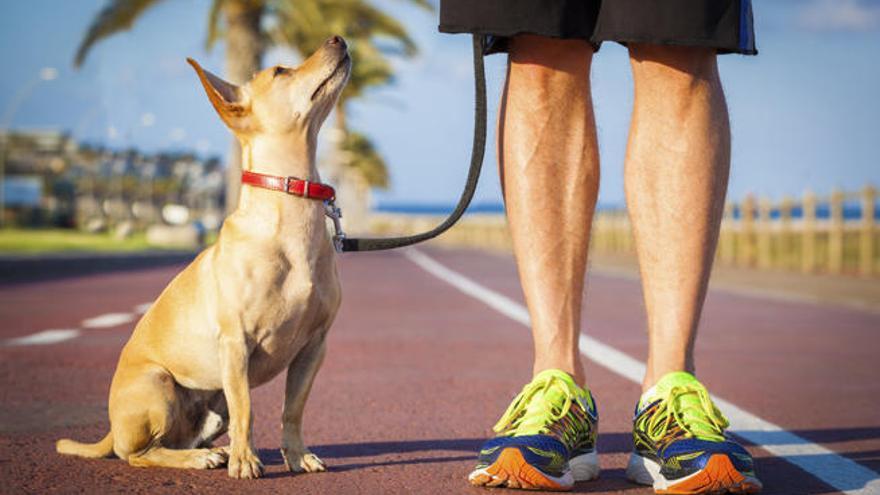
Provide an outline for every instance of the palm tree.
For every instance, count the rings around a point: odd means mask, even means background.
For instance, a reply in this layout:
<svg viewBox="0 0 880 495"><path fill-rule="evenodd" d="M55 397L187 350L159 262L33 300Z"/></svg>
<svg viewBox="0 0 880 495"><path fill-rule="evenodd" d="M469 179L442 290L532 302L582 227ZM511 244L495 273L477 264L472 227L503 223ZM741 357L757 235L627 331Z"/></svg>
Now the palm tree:
<svg viewBox="0 0 880 495"><path fill-rule="evenodd" d="M244 83L261 67L264 50L263 38L261 32L261 21L265 11L265 0L214 0L211 6L208 41L209 45L217 39L222 16L225 27L226 53L226 77L236 83ZM108 0L107 4L92 22L76 53L74 64L77 68L82 65L91 49L97 42L116 33L130 29L136 20L146 11L160 2L160 0ZM228 212L236 207L240 185L240 150L237 141L233 138L228 163L226 201Z"/></svg>
<svg viewBox="0 0 880 495"><path fill-rule="evenodd" d="M332 13L345 22L333 22L333 27L343 27L363 23L370 25L392 25L383 20L394 20L363 0L213 0L209 12L207 44L209 48L218 40L224 39L226 47L226 78L235 83L245 83L262 65L262 60L269 37L264 28L270 25L287 33L299 31L312 32L317 26L306 22L308 12L318 12L320 20L333 21ZM128 30L144 12L157 4L162 0L107 0L107 4L92 22L76 53L75 66L82 65L91 49L96 43L118 32ZM226 202L228 211L236 207L240 182L240 152L234 139L228 162ZM397 25L398 33L408 40L404 47L408 50L414 50L415 46L408 38L402 26ZM411 3L429 9L433 9L428 0L405 0ZM359 18L354 12L373 14L372 20ZM381 33L394 36L390 31ZM383 30L374 28L374 32ZM270 17L273 22L266 22Z"/></svg>
<svg viewBox="0 0 880 495"><path fill-rule="evenodd" d="M324 0L319 2L294 2L286 4L285 16L294 21L269 31L269 35L279 43L288 45L301 54L312 53L330 34L340 34L349 41L352 58L355 62L347 85L337 104L333 144L336 151L323 166L328 178L337 186L338 202L345 212L343 223L346 230L356 231L368 224L366 213L370 204L371 189L388 187L387 165L367 135L349 129L348 108L351 101L364 95L368 89L393 82L393 66L386 55L395 54L410 57L416 54L416 46L401 23L368 3L358 0Z"/></svg>

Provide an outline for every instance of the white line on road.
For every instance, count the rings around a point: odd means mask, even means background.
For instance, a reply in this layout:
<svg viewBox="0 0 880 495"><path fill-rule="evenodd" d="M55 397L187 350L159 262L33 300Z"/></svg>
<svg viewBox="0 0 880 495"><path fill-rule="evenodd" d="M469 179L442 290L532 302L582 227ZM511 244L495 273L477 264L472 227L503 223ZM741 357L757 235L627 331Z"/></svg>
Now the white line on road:
<svg viewBox="0 0 880 495"><path fill-rule="evenodd" d="M51 329L20 337L3 340L1 345L12 346L45 345L57 343L73 339L81 335L82 331L78 329ZM111 328L131 322L148 310L152 303L143 303L133 307L134 313L110 313L87 319L81 323L81 327L85 329L104 328Z"/></svg>
<svg viewBox="0 0 880 495"><path fill-rule="evenodd" d="M25 336L6 340L3 344L10 346L46 345L60 342L72 339L81 334L80 330L74 329L50 329Z"/></svg>
<svg viewBox="0 0 880 495"><path fill-rule="evenodd" d="M880 475L873 471L824 447L811 442L753 414L723 399L713 396L717 404L726 414L736 435L760 446L766 451L795 465L829 485L849 495L864 495L880 493ZM422 269L524 326L530 327L528 311L523 305L472 280L446 267L419 251L410 248L404 252L407 257ZM645 364L591 337L581 334L579 341L584 356L615 373L640 384L645 371Z"/></svg>
<svg viewBox="0 0 880 495"><path fill-rule="evenodd" d="M135 315L128 313L109 313L106 314L87 319L82 322L81 326L85 328L108 328L118 326L132 321L135 317Z"/></svg>
<svg viewBox="0 0 880 495"><path fill-rule="evenodd" d="M134 312L139 315L145 314L153 304L152 302L146 302L148 303L143 303L135 306L134 308Z"/></svg>

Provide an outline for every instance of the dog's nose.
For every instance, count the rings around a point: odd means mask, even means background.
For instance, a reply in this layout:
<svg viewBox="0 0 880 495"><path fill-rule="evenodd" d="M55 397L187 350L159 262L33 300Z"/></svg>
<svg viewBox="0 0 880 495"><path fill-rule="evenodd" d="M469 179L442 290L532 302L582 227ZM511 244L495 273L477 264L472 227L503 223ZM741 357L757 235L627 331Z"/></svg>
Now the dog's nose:
<svg viewBox="0 0 880 495"><path fill-rule="evenodd" d="M347 44L343 38L337 35L335 35L327 39L326 44L332 46L338 46L343 49L347 48Z"/></svg>

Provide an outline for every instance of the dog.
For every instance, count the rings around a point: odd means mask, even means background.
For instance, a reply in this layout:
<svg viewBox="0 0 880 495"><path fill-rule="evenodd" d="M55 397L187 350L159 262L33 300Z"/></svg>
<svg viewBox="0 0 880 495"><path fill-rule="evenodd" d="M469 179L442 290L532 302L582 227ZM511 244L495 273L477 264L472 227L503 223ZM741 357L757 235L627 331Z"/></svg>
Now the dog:
<svg viewBox="0 0 880 495"><path fill-rule="evenodd" d="M90 458L108 457L113 453L133 466L209 469L227 464L229 477L250 479L260 477L264 468L254 449L250 389L267 382L286 369L287 373L282 422L281 454L288 469L295 472L325 471L325 464L305 447L301 427L304 406L325 352L325 337L342 300L333 248L325 222L324 203L257 187L243 187L237 209L224 221L218 239L172 280L139 322L121 353L109 393L110 432L96 444L85 444L66 439L57 441L56 452ZM315 159L318 132L337 100L351 73L351 61L344 39L334 35L297 68L278 66L262 70L241 87L228 83L189 59L216 111L242 145L242 170L319 182ZM228 431L230 442L227 447L213 448L212 441Z"/></svg>

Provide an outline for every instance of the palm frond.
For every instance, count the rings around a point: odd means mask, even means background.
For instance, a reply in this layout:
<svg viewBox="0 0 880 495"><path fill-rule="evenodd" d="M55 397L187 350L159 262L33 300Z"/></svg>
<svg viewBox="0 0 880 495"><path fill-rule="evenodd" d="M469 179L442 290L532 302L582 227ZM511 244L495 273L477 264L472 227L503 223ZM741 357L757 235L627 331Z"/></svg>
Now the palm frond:
<svg viewBox="0 0 880 495"><path fill-rule="evenodd" d="M407 32L405 26L393 17L363 0L277 0L274 4L273 12L279 19L278 26L286 32L285 38L290 40L293 48L305 55L317 49L324 40L331 35L338 34L350 40L368 40L372 44L374 38L385 38L400 46L402 52L408 56L416 55L417 49L416 44Z"/></svg>
<svg viewBox="0 0 880 495"><path fill-rule="evenodd" d="M221 14L224 0L213 0L209 13L208 28L205 44L206 49L210 50L213 46L223 35L221 25Z"/></svg>
<svg viewBox="0 0 880 495"><path fill-rule="evenodd" d="M433 4L430 0L402 0L414 4L417 6L429 11L430 12L434 12L435 8Z"/></svg>
<svg viewBox="0 0 880 495"><path fill-rule="evenodd" d="M74 61L74 66L78 68L82 65L91 48L99 41L121 31L125 31L131 28L136 19L146 10L160 2L162 0L109 0L107 4L94 19L77 50Z"/></svg>
<svg viewBox="0 0 880 495"><path fill-rule="evenodd" d="M362 175L368 184L372 187L386 189L389 184L389 177L386 164L370 139L366 135L352 131L347 133L340 148L349 157L344 165Z"/></svg>
<svg viewBox="0 0 880 495"><path fill-rule="evenodd" d="M354 42L350 48L351 58L357 62L353 64L349 80L340 98L343 104L351 99L361 97L367 89L392 83L394 79L394 70L391 64L385 56L369 43L363 42Z"/></svg>
<svg viewBox="0 0 880 495"><path fill-rule="evenodd" d="M343 7L347 10L349 17L349 35L355 38L362 38L385 37L401 45L405 54L411 56L417 54L417 48L415 43L409 35L404 25L395 18L371 5L362 1L342 0L342 3L349 3Z"/></svg>

